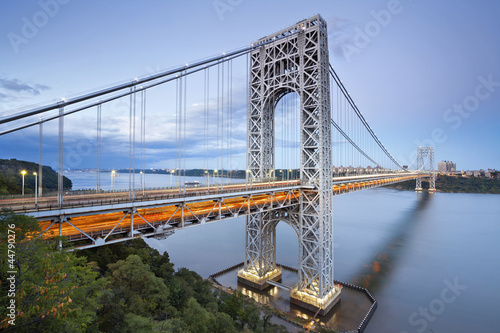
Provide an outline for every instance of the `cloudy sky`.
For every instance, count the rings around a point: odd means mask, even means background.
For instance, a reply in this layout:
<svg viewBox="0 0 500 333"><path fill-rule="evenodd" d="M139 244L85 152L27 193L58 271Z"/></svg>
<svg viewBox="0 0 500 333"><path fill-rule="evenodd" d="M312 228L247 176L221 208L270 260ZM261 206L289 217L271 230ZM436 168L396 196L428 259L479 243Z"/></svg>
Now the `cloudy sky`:
<svg viewBox="0 0 500 333"><path fill-rule="evenodd" d="M38 105L163 70L245 46L258 39L318 13L328 21L330 61L371 126L391 153L404 164L410 163L417 145L435 146L437 160L453 160L459 169L500 168L500 34L500 1L418 1L414 0L388 1L272 1L248 0L172 1L163 0L129 1L26 0L22 1L3 1L0 22L0 118L28 105ZM174 84L148 93L146 148L146 167L172 167L176 153ZM102 167L107 168L128 168L128 98L103 106L103 150ZM95 108L68 118L65 124L65 166L73 168L95 167ZM233 168L245 168L245 59L233 63ZM32 128L0 137L0 157L38 161L38 128ZM202 133L203 95L193 93L188 98L188 129L194 133ZM44 164L55 166L57 146L57 122L51 122L44 127ZM186 167L191 168L205 166L203 136L188 137ZM203 91L203 75L187 80L192 90ZM212 168L216 166L215 157L206 162Z"/></svg>

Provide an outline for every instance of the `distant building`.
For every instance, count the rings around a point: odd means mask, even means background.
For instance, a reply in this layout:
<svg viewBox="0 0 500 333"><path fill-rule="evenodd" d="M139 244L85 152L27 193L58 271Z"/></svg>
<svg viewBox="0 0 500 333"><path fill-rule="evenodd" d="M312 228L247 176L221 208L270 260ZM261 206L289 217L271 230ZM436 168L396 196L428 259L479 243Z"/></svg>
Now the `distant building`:
<svg viewBox="0 0 500 333"><path fill-rule="evenodd" d="M438 163L438 172L448 173L449 172L456 172L456 164L451 161L443 161Z"/></svg>

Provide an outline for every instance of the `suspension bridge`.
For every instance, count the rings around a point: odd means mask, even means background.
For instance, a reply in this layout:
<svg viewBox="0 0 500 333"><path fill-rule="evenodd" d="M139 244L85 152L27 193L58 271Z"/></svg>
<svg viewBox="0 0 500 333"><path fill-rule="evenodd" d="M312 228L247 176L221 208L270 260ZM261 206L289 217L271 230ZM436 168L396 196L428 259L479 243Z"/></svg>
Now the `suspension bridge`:
<svg viewBox="0 0 500 333"><path fill-rule="evenodd" d="M383 145L354 102L329 61L326 22L318 15L256 41L249 46L199 61L38 107L8 114L0 118L0 135L5 136L39 127L39 167L35 197L0 198L0 207L38 218L43 231L39 237L65 236L79 248L99 246L134 238L163 235L179 229L242 216L246 217L245 266L238 274L239 281L261 290L281 280L281 270L276 264L276 225L282 220L294 229L299 240L298 284L290 291L290 302L325 315L340 298L340 287L334 284L333 227L333 196L409 180L416 180L416 190L422 190L422 179L429 179L429 190L435 190L434 152L432 147L418 147L415 168L402 166ZM84 194L67 191L63 186L66 139L65 124L83 121L75 116L85 112L95 114L95 189ZM103 136L103 118L112 102L123 101L128 108L120 117L128 119L128 146L122 148L128 155L128 190L106 190L102 180L102 157L109 149ZM156 134L150 130L158 120L149 118L151 101L160 99L175 112L175 120L164 124L163 130L174 136L167 147L172 158L170 168L178 180L177 186L163 188L147 188L145 179L147 147ZM57 126L58 153L57 157L58 187L57 195L44 194L42 173L44 126ZM187 187L185 170L195 151L207 175L205 183L197 187ZM240 150L246 157L245 178L238 181L214 176L232 172ZM246 134L240 123L239 114L246 114ZM193 135L204 140L194 148L191 142ZM93 131L94 124L85 123L86 131ZM242 66L245 77L236 74ZM211 185L209 170L214 170Z"/></svg>

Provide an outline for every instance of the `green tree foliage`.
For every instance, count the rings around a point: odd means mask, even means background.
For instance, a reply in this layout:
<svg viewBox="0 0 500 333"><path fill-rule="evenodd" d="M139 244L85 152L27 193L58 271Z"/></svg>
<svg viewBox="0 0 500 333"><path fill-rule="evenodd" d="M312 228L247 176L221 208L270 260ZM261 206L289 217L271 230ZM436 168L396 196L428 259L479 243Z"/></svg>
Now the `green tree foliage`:
<svg viewBox="0 0 500 333"><path fill-rule="evenodd" d="M12 299L8 297L9 284L1 283L1 307L0 312L1 318L0 327L6 331L25 332L84 332L96 318L95 311L99 306L97 302L103 283L97 280L98 273L83 259L70 252L57 250L54 243L34 239L34 235L39 231L38 222L32 218L3 211L0 215L0 245L1 249L0 280L5 282L7 278L15 278L15 287L16 315L15 326L9 325L6 318L7 311L6 304ZM7 235L13 226L16 233L15 254L15 274L6 273L13 268L9 266Z"/></svg>
<svg viewBox="0 0 500 333"><path fill-rule="evenodd" d="M455 176L439 175L436 180L436 190L440 192L467 193L477 193L500 194L500 179L493 178L465 177L459 175ZM404 182L386 186L387 187L406 190L415 190L415 180L411 180ZM428 182L429 181L423 180L422 185L424 189L429 187Z"/></svg>
<svg viewBox="0 0 500 333"><path fill-rule="evenodd" d="M16 301L17 311L16 326L8 326L5 319L0 324L5 331L26 332L179 332L186 333L210 332L219 333L250 332L286 332L284 327L270 323L269 316L262 316L259 308L240 293L229 295L213 290L210 283L198 274L185 268L175 271L167 253L162 254L151 248L141 239L91 249L72 252L60 251L54 242L36 240L34 236L39 232L38 224L33 218L4 211L0 216L0 230L2 251L0 276L2 282L6 280L7 244L6 240L9 226L15 222L16 238L16 264L18 268ZM1 283L1 319L6 318L7 284Z"/></svg>
<svg viewBox="0 0 500 333"><path fill-rule="evenodd" d="M25 193L34 193L35 179L34 172L39 172L39 165L36 163L12 159L0 159L0 195L18 194L22 194L22 178L21 171L26 170L27 172L25 176ZM44 190L53 191L57 190L58 184L57 172L48 166L42 166L43 177L43 181L42 183ZM72 181L68 178L64 176L63 179L63 185L64 189L72 189Z"/></svg>

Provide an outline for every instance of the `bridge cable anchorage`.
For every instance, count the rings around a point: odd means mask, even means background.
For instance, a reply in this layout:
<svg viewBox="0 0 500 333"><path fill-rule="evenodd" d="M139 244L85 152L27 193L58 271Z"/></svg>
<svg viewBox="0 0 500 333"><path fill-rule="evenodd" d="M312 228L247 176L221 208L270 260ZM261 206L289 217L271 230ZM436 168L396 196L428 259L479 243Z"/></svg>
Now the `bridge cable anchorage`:
<svg viewBox="0 0 500 333"><path fill-rule="evenodd" d="M330 73L332 77L340 88L345 97L355 112L358 117L362 122L365 127L382 150L393 163L401 169L403 169L401 164L395 160L378 138L373 131L362 114L361 113L352 99L333 68L331 64L329 64Z"/></svg>

